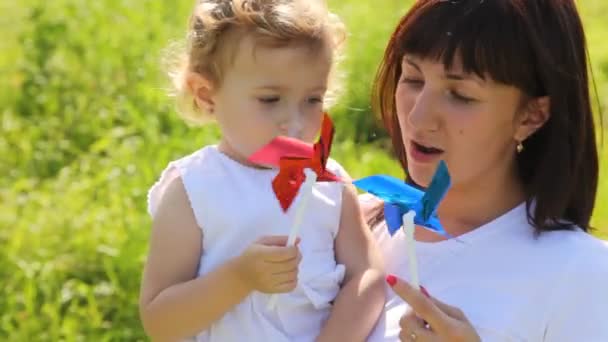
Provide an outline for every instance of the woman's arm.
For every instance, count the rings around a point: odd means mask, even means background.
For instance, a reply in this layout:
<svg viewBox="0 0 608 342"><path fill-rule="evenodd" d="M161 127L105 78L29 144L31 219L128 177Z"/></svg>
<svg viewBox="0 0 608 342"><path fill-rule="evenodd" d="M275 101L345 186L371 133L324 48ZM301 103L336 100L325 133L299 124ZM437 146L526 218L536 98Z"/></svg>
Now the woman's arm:
<svg viewBox="0 0 608 342"><path fill-rule="evenodd" d="M343 286L334 303L333 310L317 341L365 341L375 324L384 306L385 300L385 288L382 261L370 231L363 218L355 189L351 186L347 186L344 190L342 204L342 210L339 231L336 241L336 257L338 262L344 264L346 268L346 272Z"/></svg>

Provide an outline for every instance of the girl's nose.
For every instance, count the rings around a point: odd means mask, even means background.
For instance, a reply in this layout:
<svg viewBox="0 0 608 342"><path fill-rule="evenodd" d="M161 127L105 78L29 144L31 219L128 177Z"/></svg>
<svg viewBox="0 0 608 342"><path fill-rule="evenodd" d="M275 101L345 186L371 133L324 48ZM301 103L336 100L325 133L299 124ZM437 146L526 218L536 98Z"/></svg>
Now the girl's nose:
<svg viewBox="0 0 608 342"><path fill-rule="evenodd" d="M288 116L279 124L279 128L282 135L285 135L294 138L300 139L301 137L303 127L301 118L301 114L299 112L295 112Z"/></svg>

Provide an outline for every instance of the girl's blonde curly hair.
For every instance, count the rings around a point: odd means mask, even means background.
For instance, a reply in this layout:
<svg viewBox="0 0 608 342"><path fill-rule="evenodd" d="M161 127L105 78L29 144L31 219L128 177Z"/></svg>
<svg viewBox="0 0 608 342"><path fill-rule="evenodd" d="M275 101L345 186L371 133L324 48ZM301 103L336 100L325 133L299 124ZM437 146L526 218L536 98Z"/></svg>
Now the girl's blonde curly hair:
<svg viewBox="0 0 608 342"><path fill-rule="evenodd" d="M341 78L337 68L346 36L344 25L338 17L329 11L323 0L198 0L189 21L185 42L173 44L168 48L165 61L169 76L173 85L172 96L176 97L180 115L187 121L194 124L204 124L209 118L196 104L192 93L187 84L187 75L192 72L201 74L217 86L221 85L223 72L231 64L239 44L228 38L229 34L239 37L252 33L258 43L273 47L288 46L292 44L304 44L314 48L330 48L333 64L327 93L325 97L325 107L329 106L335 102Z"/></svg>

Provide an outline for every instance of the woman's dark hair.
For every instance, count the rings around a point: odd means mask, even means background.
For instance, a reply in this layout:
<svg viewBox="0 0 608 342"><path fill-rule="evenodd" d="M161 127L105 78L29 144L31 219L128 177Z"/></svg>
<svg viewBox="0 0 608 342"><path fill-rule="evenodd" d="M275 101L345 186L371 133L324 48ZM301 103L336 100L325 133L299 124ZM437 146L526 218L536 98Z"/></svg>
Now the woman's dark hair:
<svg viewBox="0 0 608 342"><path fill-rule="evenodd" d="M392 140L394 151L404 170L407 170L407 162L396 112L394 94L401 71L401 62L404 54L441 61L446 69L450 69L456 57L460 57L465 71L505 84L517 87L528 97L548 96L551 104L550 117L542 127L524 142L525 148L517 157L518 169L527 197L528 218L538 233L551 230L573 229L573 224L588 232L596 195L598 180L598 157L593 116L590 102L587 47L582 23L573 0L418 0L399 24L391 37L376 76L373 91L372 104L375 113L379 114ZM380 210L369 222L374 225L384 218Z"/></svg>

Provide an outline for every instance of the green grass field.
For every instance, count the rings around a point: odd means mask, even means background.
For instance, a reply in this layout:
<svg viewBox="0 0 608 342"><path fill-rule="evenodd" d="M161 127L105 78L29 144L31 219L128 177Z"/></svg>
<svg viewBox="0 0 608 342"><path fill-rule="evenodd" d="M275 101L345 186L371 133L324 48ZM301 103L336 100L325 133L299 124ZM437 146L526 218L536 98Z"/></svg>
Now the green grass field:
<svg viewBox="0 0 608 342"><path fill-rule="evenodd" d="M0 108L2 115L0 143L0 275L5 295L0 296L0 341L136 341L145 339L138 318L137 304L138 288L150 223L145 211L146 191L169 161L217 139L216 127L188 128L175 114L173 105L166 95L166 81L160 69L161 51L169 42L182 36L191 1L127 0L108 0L101 2L85 2L73 0L37 1L0 1L0 28L3 38L0 42ZM396 162L380 148L384 133L374 125L369 109L369 86L390 31L410 2L393 0L374 1L334 0L329 3L345 20L350 30L350 41L346 64L348 75L346 94L334 111L338 133L334 155L355 177L380 172L401 175ZM608 100L608 45L604 44L608 29L608 2L601 0L585 0L581 8L586 25L599 97L605 105ZM593 223L601 228L597 235L608 237L608 176L603 162L600 193Z"/></svg>

